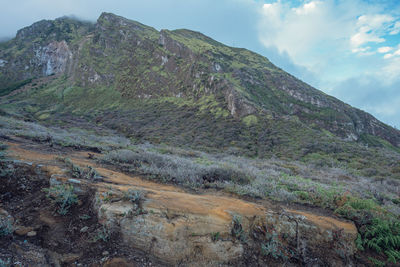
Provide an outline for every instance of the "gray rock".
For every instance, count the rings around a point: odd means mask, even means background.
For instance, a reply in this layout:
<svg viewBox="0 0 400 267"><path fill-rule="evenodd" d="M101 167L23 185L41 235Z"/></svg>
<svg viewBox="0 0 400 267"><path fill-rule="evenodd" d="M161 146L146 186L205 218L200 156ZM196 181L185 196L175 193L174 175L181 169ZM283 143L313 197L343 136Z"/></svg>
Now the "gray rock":
<svg viewBox="0 0 400 267"><path fill-rule="evenodd" d="M31 231L27 233L28 238L29 237L33 237L37 235L37 232L35 231Z"/></svg>

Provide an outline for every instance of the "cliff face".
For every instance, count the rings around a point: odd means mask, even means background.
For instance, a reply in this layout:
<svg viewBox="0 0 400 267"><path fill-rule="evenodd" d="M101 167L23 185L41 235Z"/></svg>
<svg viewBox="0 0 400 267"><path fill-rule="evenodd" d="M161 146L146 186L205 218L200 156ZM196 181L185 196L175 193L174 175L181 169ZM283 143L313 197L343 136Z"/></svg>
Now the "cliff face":
<svg viewBox="0 0 400 267"><path fill-rule="evenodd" d="M261 118L268 116L279 120L298 120L306 125L313 125L317 128L326 130L345 140L359 140L370 135L386 140L396 147L400 146L400 132L384 124L369 114L348 105L311 87L275 66L265 58L248 50L225 46L200 33L187 30L160 31L133 21L108 13L103 13L94 25L66 18L61 18L54 21L40 21L19 31L14 39L1 44L0 57L0 91L9 91L17 87L20 83L29 79L52 75L66 75L65 86L74 86L84 88L110 88L126 99L154 99L168 97L196 100L210 96L214 97L222 109L228 111L231 117L240 120L251 115Z"/></svg>

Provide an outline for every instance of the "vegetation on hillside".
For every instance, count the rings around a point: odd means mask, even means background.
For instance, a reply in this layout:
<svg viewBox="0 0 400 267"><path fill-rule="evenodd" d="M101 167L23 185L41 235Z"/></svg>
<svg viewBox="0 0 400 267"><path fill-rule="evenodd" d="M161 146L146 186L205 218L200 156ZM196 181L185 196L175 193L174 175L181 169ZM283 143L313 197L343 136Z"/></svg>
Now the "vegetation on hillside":
<svg viewBox="0 0 400 267"><path fill-rule="evenodd" d="M0 116L1 136L18 136L55 146L101 151L105 154L99 161L104 164L109 164L129 173L140 174L145 178L167 183L179 184L194 190L213 188L244 196L261 199L268 199L280 202L305 204L320 207L334 211L337 215L353 220L357 225L360 235L356 242L360 250L370 250L382 255L390 262L397 262L399 249L398 245L399 231L397 222L400 218L400 180L387 177L383 180L364 176L357 171L343 165L339 167L333 163L321 161L321 157L310 157L305 160L297 161L274 158L251 158L225 153L209 153L187 148L178 148L160 144L156 145L148 143L138 144L124 137L116 135L104 128L98 128L95 132L77 128L61 129L57 127L46 127L35 123L22 121ZM75 201L74 196L68 193L68 188L50 188L48 194L59 204L59 214L66 214ZM64 163L69 164L73 177L89 177L93 171L79 168L67 159Z"/></svg>

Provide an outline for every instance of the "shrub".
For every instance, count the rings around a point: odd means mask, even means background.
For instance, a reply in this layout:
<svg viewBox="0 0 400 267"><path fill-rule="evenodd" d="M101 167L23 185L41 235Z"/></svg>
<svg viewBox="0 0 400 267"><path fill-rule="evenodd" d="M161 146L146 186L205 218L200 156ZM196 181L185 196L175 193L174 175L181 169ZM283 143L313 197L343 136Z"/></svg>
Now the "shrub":
<svg viewBox="0 0 400 267"><path fill-rule="evenodd" d="M75 164L68 158L61 158L60 160L64 162L70 170L70 173L72 177L80 179L94 180L98 180L102 179L102 177L92 166L88 166L85 168L79 166Z"/></svg>
<svg viewBox="0 0 400 267"><path fill-rule="evenodd" d="M124 195L124 199L132 202L133 203L140 204L144 197L144 192L140 190L138 190L128 189L128 190Z"/></svg>
<svg viewBox="0 0 400 267"><path fill-rule="evenodd" d="M349 196L345 196L344 203L335 210L335 214L336 213L346 218L358 221L360 224L368 222L368 221L361 222L360 220L365 220L373 216L382 212L382 208L372 199L362 199L357 197Z"/></svg>
<svg viewBox="0 0 400 267"><path fill-rule="evenodd" d="M220 238L220 232L214 232L212 233L211 234L211 240L214 242L218 241Z"/></svg>
<svg viewBox="0 0 400 267"><path fill-rule="evenodd" d="M62 184L64 185L57 185L43 190L47 193L47 197L53 201L58 207L57 212L61 215L65 215L69 212L70 207L78 203L78 198L76 194L74 192L74 188L72 185L68 185Z"/></svg>
<svg viewBox="0 0 400 267"><path fill-rule="evenodd" d="M102 179L102 177L96 170L96 169L90 166L87 166L87 169L84 174L84 178L90 180L98 180Z"/></svg>
<svg viewBox="0 0 400 267"><path fill-rule="evenodd" d="M271 256L276 259L282 259L286 261L289 257L285 254L287 254L287 250L279 240L278 234L276 232L272 232L271 235L269 232L267 238L270 240L265 243L266 244L261 244L261 253L265 256Z"/></svg>
<svg viewBox="0 0 400 267"><path fill-rule="evenodd" d="M130 164L130 171L134 167L136 171L152 176L165 182L173 182L192 187L200 186L204 183L213 183L219 181L232 181L239 184L245 184L249 183L250 179L249 175L244 171L232 164L224 163L218 164L210 159L203 158L189 158L181 156L169 154L162 154L158 152L150 151L144 150L135 152L125 149L113 151L107 154L103 158L103 162L114 163Z"/></svg>
<svg viewBox="0 0 400 267"><path fill-rule="evenodd" d="M98 229L96 234L94 238L94 242L96 242L100 240L104 242L108 242L109 241L111 236L111 232L109 228L105 226L103 226L99 229Z"/></svg>
<svg viewBox="0 0 400 267"><path fill-rule="evenodd" d="M131 150L125 149L119 149L121 150L117 150L111 151L104 156L103 159L104 161L109 162L129 163L131 164L138 160L139 158L137 153Z"/></svg>
<svg viewBox="0 0 400 267"><path fill-rule="evenodd" d="M375 267L384 267L386 265L385 262L379 260L371 257L367 258L370 260Z"/></svg>
<svg viewBox="0 0 400 267"><path fill-rule="evenodd" d="M378 218L373 218L372 223L363 228L360 229L361 235L361 242L363 246L373 250L378 253L382 253L386 255L388 260L393 263L397 263L397 261L400 261L400 222L396 221L391 221Z"/></svg>
<svg viewBox="0 0 400 267"><path fill-rule="evenodd" d="M231 228L231 235L235 238L240 240L241 241L245 241L245 238L243 228L241 222L241 217L236 215L234 215L232 219Z"/></svg>

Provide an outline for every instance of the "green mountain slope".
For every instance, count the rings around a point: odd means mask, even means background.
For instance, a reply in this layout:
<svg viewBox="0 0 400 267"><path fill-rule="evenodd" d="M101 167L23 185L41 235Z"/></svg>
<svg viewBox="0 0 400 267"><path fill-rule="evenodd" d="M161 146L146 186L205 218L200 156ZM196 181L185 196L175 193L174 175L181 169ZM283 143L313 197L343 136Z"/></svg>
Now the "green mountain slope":
<svg viewBox="0 0 400 267"><path fill-rule="evenodd" d="M188 30L160 31L131 20L108 13L103 13L95 24L86 23L67 18L61 18L54 21L41 21L19 31L14 39L0 44L0 81L1 109L6 113L16 115L50 124L83 118L120 131L133 139L226 152L255 157L268 157L272 156L320 163L324 165L349 167L365 174L370 167L379 170L370 175L378 177L398 176L398 157L400 149L400 132L376 119L369 114L354 108L306 84L273 65L268 59L248 50L226 46L200 33Z"/></svg>

